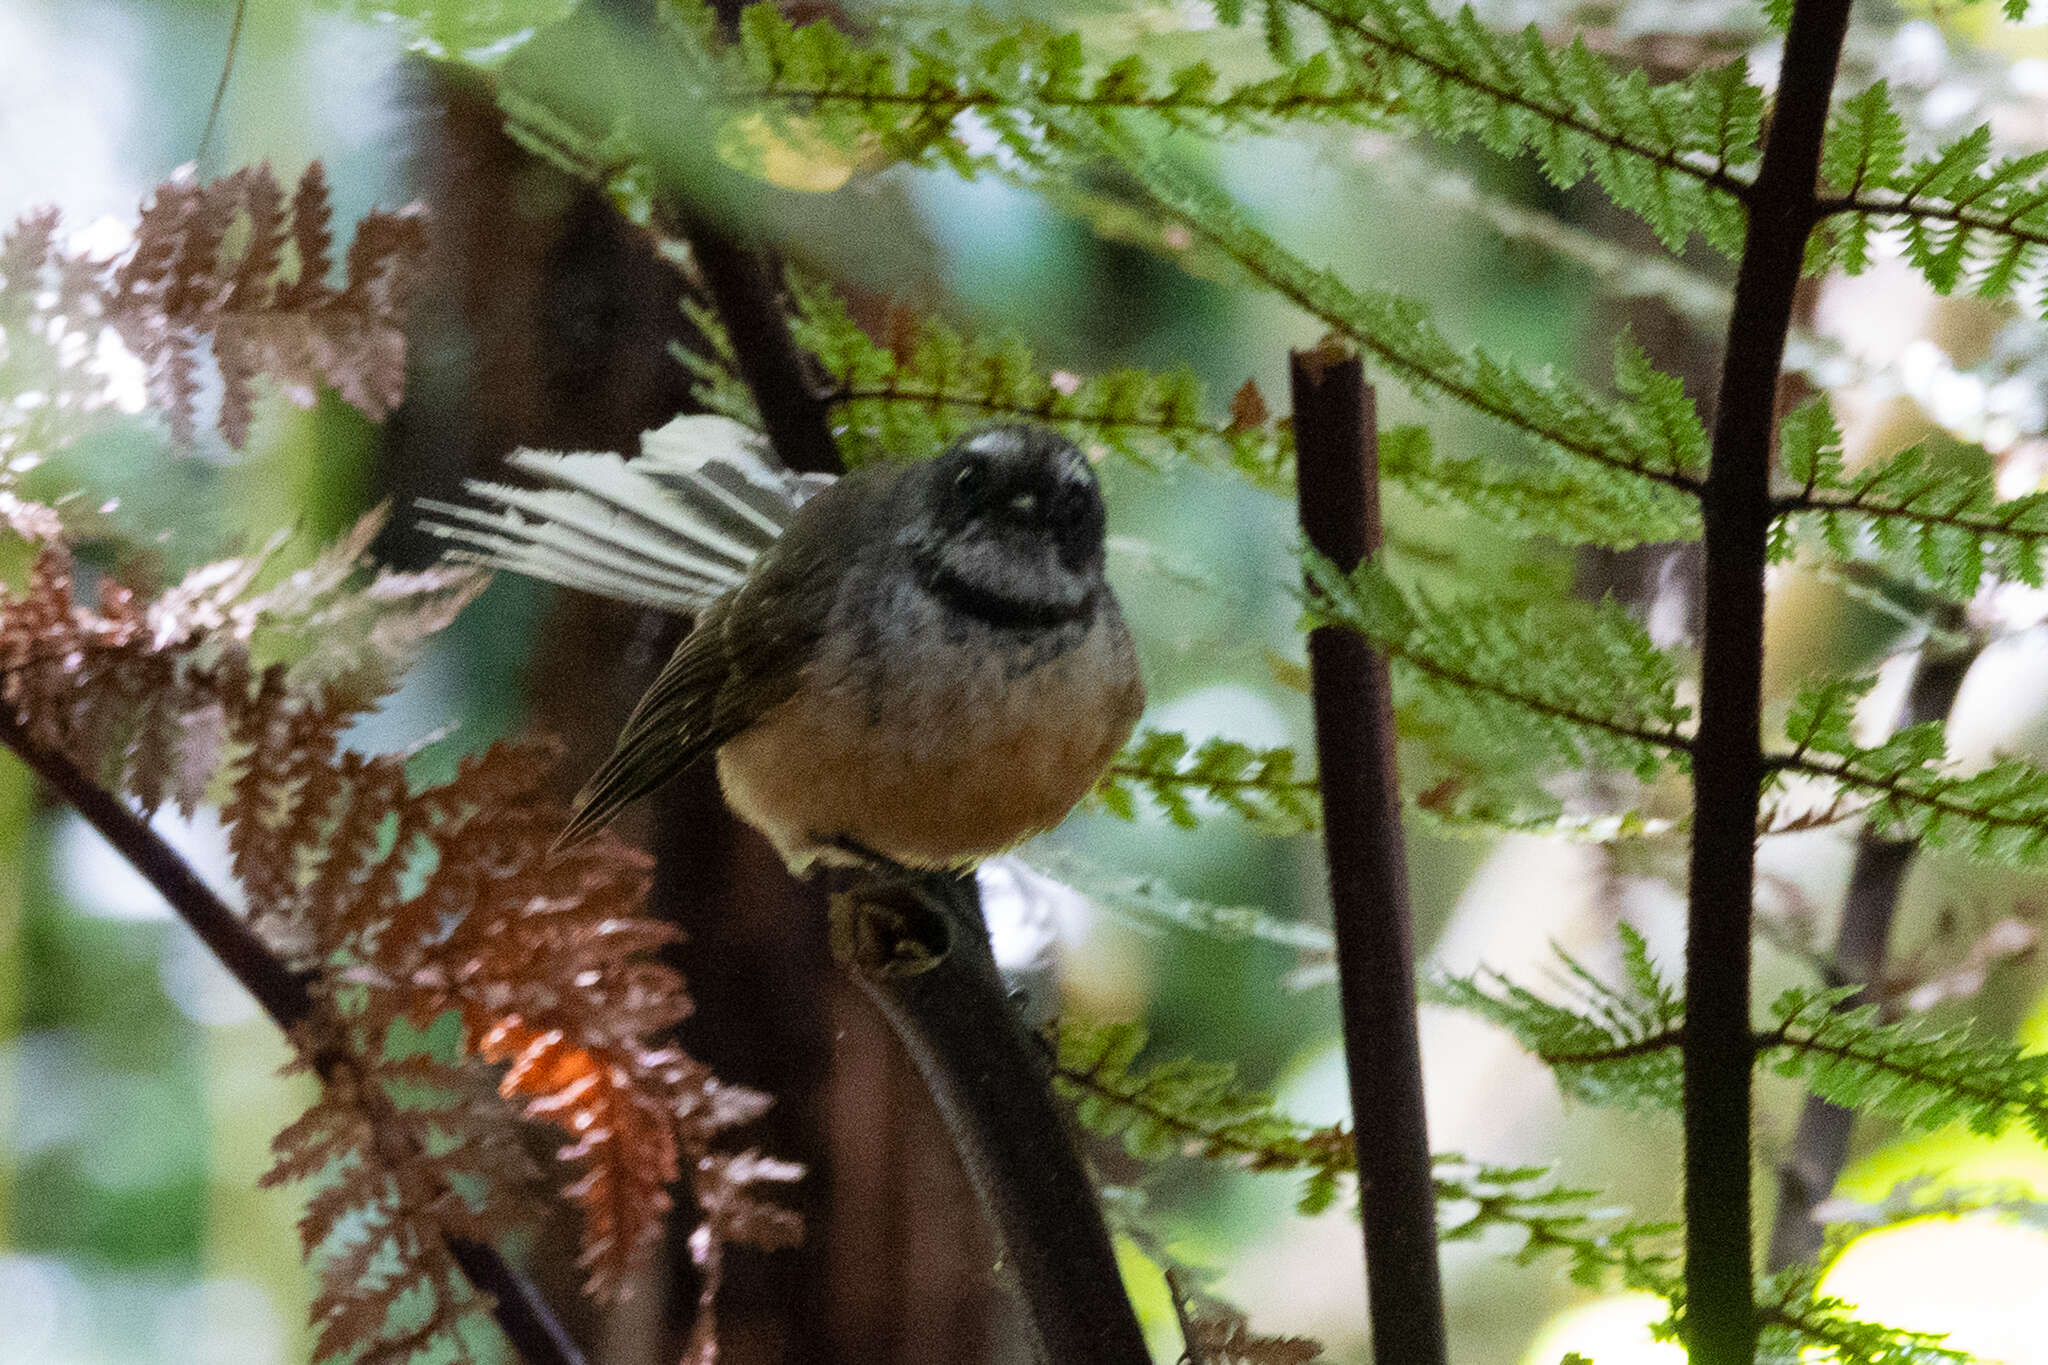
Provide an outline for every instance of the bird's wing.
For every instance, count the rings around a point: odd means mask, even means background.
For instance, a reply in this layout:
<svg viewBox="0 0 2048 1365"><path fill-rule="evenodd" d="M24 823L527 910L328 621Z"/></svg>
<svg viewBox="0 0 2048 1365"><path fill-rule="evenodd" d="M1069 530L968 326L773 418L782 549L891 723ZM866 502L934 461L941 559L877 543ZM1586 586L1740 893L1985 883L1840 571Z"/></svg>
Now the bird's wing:
<svg viewBox="0 0 2048 1365"><path fill-rule="evenodd" d="M715 750L745 726L736 716L720 717L718 700L732 670L723 627L733 598L726 595L706 610L637 705L612 752L577 796L571 820L556 843L558 848L573 844L593 834L629 804L662 786L698 759Z"/></svg>
<svg viewBox="0 0 2048 1365"><path fill-rule="evenodd" d="M642 605L693 615L742 582L756 559L778 540L799 505L829 479L791 474L767 457L756 434L729 419L699 415L679 418L643 437L641 456L629 462L610 453L515 452L507 462L552 487L534 489L476 480L467 482L468 504L421 500L420 506L436 518L421 525L455 544L450 556Z"/></svg>
<svg viewBox="0 0 2048 1365"><path fill-rule="evenodd" d="M709 755L797 691L804 666L812 656L835 597L845 519L831 518L822 533L795 536L772 544L747 582L712 602L637 705L612 753L577 798L575 813L557 846L587 837L633 801L656 790L700 758Z"/></svg>

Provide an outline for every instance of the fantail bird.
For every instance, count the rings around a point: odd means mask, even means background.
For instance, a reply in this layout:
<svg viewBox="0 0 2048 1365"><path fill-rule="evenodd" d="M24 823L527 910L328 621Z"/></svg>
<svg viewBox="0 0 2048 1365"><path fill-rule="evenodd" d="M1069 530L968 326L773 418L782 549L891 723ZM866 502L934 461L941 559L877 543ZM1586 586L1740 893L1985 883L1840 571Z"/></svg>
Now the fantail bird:
<svg viewBox="0 0 2048 1365"><path fill-rule="evenodd" d="M1104 573L1104 508L1093 470L1074 444L1042 427L998 426L967 436L930 461L868 465L837 480L788 474L759 455L751 432L722 418L687 417L647 436L641 458L520 452L514 464L561 487L544 491L472 482L470 492L498 508L426 503L445 520L428 528L459 542L459 556L572 586L692 614L697 621L634 711L612 754L581 793L563 840L582 838L699 759L714 756L727 804L770 839L794 873L824 863L962 869L1057 824L1093 785L1134 728L1145 699L1131 639Z"/></svg>

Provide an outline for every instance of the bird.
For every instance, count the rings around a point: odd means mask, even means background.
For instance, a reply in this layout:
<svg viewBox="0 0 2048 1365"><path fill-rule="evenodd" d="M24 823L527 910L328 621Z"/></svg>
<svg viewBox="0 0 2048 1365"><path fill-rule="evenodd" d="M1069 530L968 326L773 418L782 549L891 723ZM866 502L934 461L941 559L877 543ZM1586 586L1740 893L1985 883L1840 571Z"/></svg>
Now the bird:
<svg viewBox="0 0 2048 1365"><path fill-rule="evenodd" d="M713 761L727 806L770 841L794 875L835 866L962 872L1058 824L1094 786L1137 725L1146 697L1132 638L1104 572L1106 509L1089 459L1065 436L1032 424L998 424L967 433L931 459L871 462L837 479L783 470L744 426L699 414L646 434L640 458L518 451L511 463L554 487L534 489L473 480L468 503L424 501L427 529L455 543L452 556L691 615L695 623L632 712L613 750L577 797L560 843L575 844L700 760Z"/></svg>

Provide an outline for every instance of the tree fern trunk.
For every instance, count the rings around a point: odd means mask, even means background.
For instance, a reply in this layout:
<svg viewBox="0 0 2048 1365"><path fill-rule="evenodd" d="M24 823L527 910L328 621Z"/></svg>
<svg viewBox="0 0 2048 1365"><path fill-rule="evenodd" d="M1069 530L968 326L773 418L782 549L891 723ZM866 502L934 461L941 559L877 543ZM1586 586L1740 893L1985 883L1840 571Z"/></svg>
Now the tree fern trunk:
<svg viewBox="0 0 2048 1365"><path fill-rule="evenodd" d="M1793 11L1778 81L1778 98L1756 183L1747 195L1748 218L1713 429L1712 464L1703 499L1706 556L1700 723L1694 749L1694 813L1686 971L1686 1027L1683 1047L1686 1253L1686 1335L1693 1365L1751 1365L1759 1332L1752 1287L1751 1088L1753 1063L1750 978L1756 827L1764 765L1761 743L1761 691L1767 534L1772 514L1769 481L1778 378L1807 239L1815 222L1820 148L1850 8L1849 0L1799 0Z"/></svg>
<svg viewBox="0 0 2048 1365"><path fill-rule="evenodd" d="M1341 1003L1363 1216L1371 1332L1376 1360L1404 1365L1442 1365L1447 1353L1432 1174L1423 1096L1411 925L1388 665L1360 633L1326 626L1311 633L1308 643ZM1311 545L1347 572L1378 551L1381 538L1375 403L1357 355L1293 354L1292 389L1301 524Z"/></svg>

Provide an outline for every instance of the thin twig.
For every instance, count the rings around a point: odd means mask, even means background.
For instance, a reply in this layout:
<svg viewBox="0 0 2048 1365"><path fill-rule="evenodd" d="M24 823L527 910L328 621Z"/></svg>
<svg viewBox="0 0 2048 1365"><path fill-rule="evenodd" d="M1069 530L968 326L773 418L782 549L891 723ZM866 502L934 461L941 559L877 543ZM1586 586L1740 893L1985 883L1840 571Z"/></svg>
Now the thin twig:
<svg viewBox="0 0 2048 1365"><path fill-rule="evenodd" d="M134 810L94 781L63 754L38 742L11 716L0 711L0 741L82 816L161 896L289 1037L317 1008L306 977L292 970ZM445 1237L447 1249L475 1286L491 1298L493 1315L525 1365L584 1365L584 1357L535 1288L494 1249L484 1243ZM324 1075L340 1059L311 1058L316 1071Z"/></svg>
<svg viewBox="0 0 2048 1365"><path fill-rule="evenodd" d="M1765 550L1771 517L1770 458L1779 376L1806 244L1815 221L1820 150L1851 0L1796 0L1776 88L1779 94L1756 180L1747 197L1748 218L1729 325L1704 498L1705 563L1700 722L1693 742L1694 806L1686 961L1686 1032L1682 1050L1684 1087L1685 1339L1693 1365L1752 1365L1759 1333L1753 1286L1751 1211L1753 1041L1750 1022L1755 850L1764 765L1761 741Z"/></svg>
<svg viewBox="0 0 2048 1365"><path fill-rule="evenodd" d="M1374 1359L1406 1365L1442 1365L1448 1354L1437 1243L1434 1172L1426 1131L1408 885L1395 757L1396 741L1387 661L1357 632L1326 626L1310 633L1308 644L1342 1015L1360 1185ZM1290 356L1300 521L1309 543L1344 571L1351 571L1379 548L1378 457L1374 396L1357 355L1315 351Z"/></svg>
<svg viewBox="0 0 2048 1365"><path fill-rule="evenodd" d="M1766 1264L1774 1271L1813 1258L1822 1248L1824 1229L1814 1210L1830 1196L1846 1161L1855 1112L1810 1093L1805 1100L1790 1153L1778 1169L1778 1205ZM1860 833L1833 954L1828 985L1862 987L1842 1008L1865 1004L1884 979L1889 937L1901 889L1915 850L1913 841L1888 837L1867 826ZM1932 643L1924 646L1895 728L1946 719L1983 642L1980 636L1962 648L1937 649ZM1963 628L1963 612L1953 606L1942 625L1951 631Z"/></svg>
<svg viewBox="0 0 2048 1365"><path fill-rule="evenodd" d="M247 7L247 0L236 0L223 66L210 104L207 118L194 155L195 164L203 161L214 135L237 58Z"/></svg>

